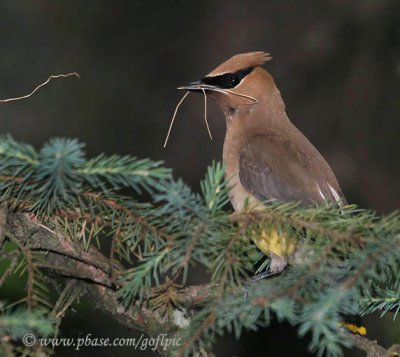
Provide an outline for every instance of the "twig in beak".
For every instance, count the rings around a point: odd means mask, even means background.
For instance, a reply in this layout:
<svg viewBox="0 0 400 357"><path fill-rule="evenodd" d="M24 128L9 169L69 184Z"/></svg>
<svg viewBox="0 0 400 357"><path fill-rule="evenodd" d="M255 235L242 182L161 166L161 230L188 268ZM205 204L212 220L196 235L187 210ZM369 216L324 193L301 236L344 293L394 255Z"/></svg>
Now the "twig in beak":
<svg viewBox="0 0 400 357"><path fill-rule="evenodd" d="M201 88L202 91L204 96L204 117L205 121L209 136L211 141L213 140L212 136L208 122L207 117L207 98L206 94L205 89Z"/></svg>
<svg viewBox="0 0 400 357"><path fill-rule="evenodd" d="M180 106L183 102L190 92L188 91L187 91L177 105L174 112L170 125L168 131L163 147L165 148L167 144L172 128L177 112Z"/></svg>
<svg viewBox="0 0 400 357"><path fill-rule="evenodd" d="M238 96L249 99L256 103L259 101L255 98L251 96L246 95L241 93L235 92L227 89L223 89L215 88L213 90L217 92L226 93L230 93L230 94Z"/></svg>

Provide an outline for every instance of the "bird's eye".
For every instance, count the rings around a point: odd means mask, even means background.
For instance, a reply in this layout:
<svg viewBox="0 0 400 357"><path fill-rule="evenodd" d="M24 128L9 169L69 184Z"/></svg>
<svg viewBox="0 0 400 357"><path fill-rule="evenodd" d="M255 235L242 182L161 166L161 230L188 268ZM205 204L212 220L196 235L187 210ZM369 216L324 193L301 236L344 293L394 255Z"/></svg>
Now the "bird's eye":
<svg viewBox="0 0 400 357"><path fill-rule="evenodd" d="M240 84L244 77L251 73L253 69L254 68L250 67L233 73L227 73L222 75L211 77L206 77L202 79L202 83L225 89L230 89L235 87Z"/></svg>
<svg viewBox="0 0 400 357"><path fill-rule="evenodd" d="M237 75L233 74L229 75L229 76L227 80L227 85L230 87L234 87L240 83L240 79Z"/></svg>

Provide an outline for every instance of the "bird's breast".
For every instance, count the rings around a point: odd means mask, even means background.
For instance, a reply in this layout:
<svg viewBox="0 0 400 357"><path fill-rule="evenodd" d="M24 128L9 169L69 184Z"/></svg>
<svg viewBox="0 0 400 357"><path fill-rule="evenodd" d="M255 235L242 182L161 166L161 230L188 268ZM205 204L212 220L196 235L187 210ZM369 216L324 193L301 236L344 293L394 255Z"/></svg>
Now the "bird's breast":
<svg viewBox="0 0 400 357"><path fill-rule="evenodd" d="M251 194L247 191L245 189L241 183L239 175L239 162L241 149L245 142L245 138L239 127L239 122L233 119L228 125L223 148L223 162L225 166L225 177L231 187L230 193L229 195L231 203L235 211L241 211L247 199L249 204L254 205L258 205L259 201Z"/></svg>

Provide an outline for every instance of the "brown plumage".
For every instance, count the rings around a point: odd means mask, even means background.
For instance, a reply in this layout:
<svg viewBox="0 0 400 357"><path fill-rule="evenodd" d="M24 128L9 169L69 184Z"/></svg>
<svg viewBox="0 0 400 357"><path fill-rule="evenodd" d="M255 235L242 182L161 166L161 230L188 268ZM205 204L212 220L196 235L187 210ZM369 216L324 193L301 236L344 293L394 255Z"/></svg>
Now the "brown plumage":
<svg viewBox="0 0 400 357"><path fill-rule="evenodd" d="M285 111L285 106L280 93L271 75L260 66L272 58L265 52L251 52L234 56L219 66L200 81L194 82L183 88L190 91L206 90L207 94L220 106L226 117L227 130L223 150L223 161L226 166L226 175L233 185L230 195L231 202L235 210L241 210L247 198L252 203L274 199L285 201L298 201L305 205L317 205L333 203L340 205L346 202L333 172L322 156L304 135L290 122ZM280 257L285 263L285 257Z"/></svg>
<svg viewBox="0 0 400 357"><path fill-rule="evenodd" d="M269 53L261 51L256 51L258 52L254 52L239 54L232 57L227 61L220 65L207 75L207 77L211 77L226 73L232 73L245 68L261 66L272 59Z"/></svg>

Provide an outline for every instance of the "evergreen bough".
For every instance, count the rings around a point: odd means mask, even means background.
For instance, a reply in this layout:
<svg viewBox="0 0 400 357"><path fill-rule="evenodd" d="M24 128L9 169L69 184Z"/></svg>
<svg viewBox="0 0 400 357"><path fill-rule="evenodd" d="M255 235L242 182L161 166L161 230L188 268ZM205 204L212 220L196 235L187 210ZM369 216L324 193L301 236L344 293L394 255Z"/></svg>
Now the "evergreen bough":
<svg viewBox="0 0 400 357"><path fill-rule="evenodd" d="M327 207L305 208L295 203L267 202L265 211L253 211L250 207L239 213L233 213L227 208L229 183L224 181L224 169L220 163L212 163L201 185L201 193L194 193L182 180L176 180L162 162L117 155L101 155L89 160L85 156L83 144L73 139L53 138L39 151L6 135L0 139L0 177L1 217L8 217L8 223L0 221L0 288L16 277L27 285L25 296L20 301L3 301L0 310L0 351L11 353L20 349L18 342L27 331L42 336L53 336L66 310L82 293L82 284L103 284L134 322L135 312L142 311L151 329L139 328L151 335L168 332L183 339L182 345L166 352L172 355L209 355L217 336L232 331L239 338L243 329L254 330L269 325L271 319L286 321L297 327L299 336L311 335L309 349L319 355L339 356L351 343L349 332L340 326L342 315L393 312L394 320L400 308L400 212L380 217L373 212L351 205L340 208ZM291 264L280 276L252 283L247 278L268 267L269 259L262 254L249 239L253 234L278 230L287 237L310 248L306 258L301 263ZM51 266L51 249L29 246L28 236L24 242L10 223L14 215L25 215L19 221L21 225L35 224L52 236L55 246L60 239L74 249L74 256L64 256L86 264L85 252L98 253L100 257L96 267L103 272L102 276L83 279L74 269L74 265ZM188 274L202 266L209 274L203 286L187 286ZM66 289L61 292L56 288L58 301L51 301L49 294L53 270L63 277ZM177 311L184 315L190 326L181 326L173 319ZM145 203L141 197L144 191L151 201ZM109 247L110 254L105 259L103 247ZM101 257L110 264L101 265ZM24 351L34 354L35 348ZM50 255L42 254L47 249Z"/></svg>

